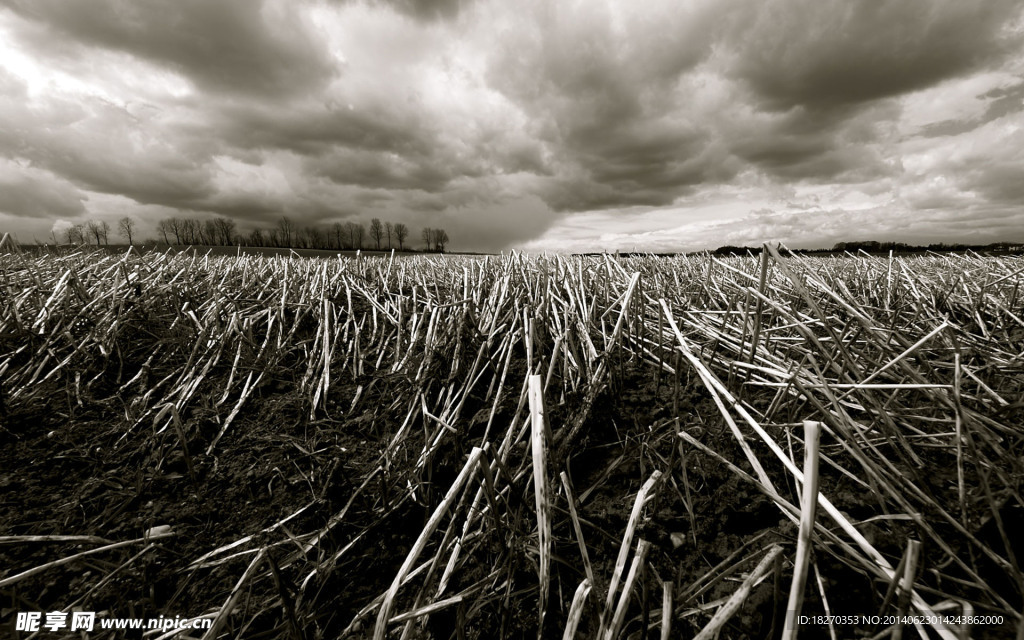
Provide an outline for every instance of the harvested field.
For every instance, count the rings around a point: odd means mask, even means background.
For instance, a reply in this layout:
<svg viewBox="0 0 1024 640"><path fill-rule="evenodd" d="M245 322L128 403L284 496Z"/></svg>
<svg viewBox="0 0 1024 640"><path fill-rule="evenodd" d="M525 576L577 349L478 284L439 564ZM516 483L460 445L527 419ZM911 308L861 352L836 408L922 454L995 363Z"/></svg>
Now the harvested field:
<svg viewBox="0 0 1024 640"><path fill-rule="evenodd" d="M0 629L13 629L17 612L97 611L97 618L205 617L210 631L147 632L145 637L268 638L791 638L785 612L838 618L797 625L801 637L1024 638L1024 498L1024 258L972 255L804 258L772 251L749 257L445 257L304 259L89 252L31 253L0 248ZM99 628L87 637L143 637ZM42 631L26 637L81 637L80 633Z"/></svg>

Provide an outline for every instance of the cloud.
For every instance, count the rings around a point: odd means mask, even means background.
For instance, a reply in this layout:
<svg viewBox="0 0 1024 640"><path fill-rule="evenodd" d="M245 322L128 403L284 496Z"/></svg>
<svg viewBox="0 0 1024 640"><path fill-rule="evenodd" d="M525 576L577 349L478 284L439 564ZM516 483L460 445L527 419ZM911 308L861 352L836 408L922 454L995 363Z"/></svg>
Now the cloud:
<svg viewBox="0 0 1024 640"><path fill-rule="evenodd" d="M447 20L455 18L463 8L472 4L473 0L376 0L369 3L375 6L388 7L402 14L421 21Z"/></svg>
<svg viewBox="0 0 1024 640"><path fill-rule="evenodd" d="M768 237L820 244L846 234L962 234L972 223L1001 230L1023 201L1024 19L1018 2L779 0L677 0L575 2L472 0L184 0L176 2L101 0L87 5L46 0L0 0L0 102L0 144L5 224L36 233L64 220L137 214L143 229L165 216L230 216L245 230L287 216L301 226L380 217L412 228L443 227L457 248L598 246L676 248Z"/></svg>
<svg viewBox="0 0 1024 640"><path fill-rule="evenodd" d="M415 113L384 104L374 105L369 109L356 109L348 105L329 103L299 105L285 110L250 103L246 104L227 104L211 112L210 128L231 145L245 149L286 149L302 154L319 154L338 148L401 152L425 152L429 142L428 133L422 130L425 123L417 122Z"/></svg>
<svg viewBox="0 0 1024 640"><path fill-rule="evenodd" d="M1019 115L1024 108L1024 78L1021 81L1006 87L997 87L978 95L977 100L986 103L984 111L971 117L960 119L949 119L927 124L921 130L920 135L926 137L954 136L966 133L995 120L1009 116Z"/></svg>
<svg viewBox="0 0 1024 640"><path fill-rule="evenodd" d="M88 101L81 104L76 119L60 128L40 127L24 131L18 137L18 155L29 160L35 166L57 174L85 189L98 192L123 195L142 203L186 207L212 194L207 157L190 154L185 140L176 139L173 131L166 131L160 121L142 122L123 109L100 101ZM51 107L56 112L61 111L61 105L55 104Z"/></svg>
<svg viewBox="0 0 1024 640"><path fill-rule="evenodd" d="M42 218L73 217L85 213L84 201L86 196L72 185L47 172L32 169L10 161L2 161L0 165L0 211L9 215L24 218Z"/></svg>
<svg viewBox="0 0 1024 640"><path fill-rule="evenodd" d="M887 103L850 112L817 112L795 107L785 112L766 112L750 110L745 114L735 113L727 140L731 152L757 169L779 179L823 182L862 183L892 175L897 169L894 160L893 136L884 125L894 117L896 109Z"/></svg>
<svg viewBox="0 0 1024 640"><path fill-rule="evenodd" d="M325 177L338 184L358 185L373 189L417 189L434 192L442 188L459 174L454 168L443 164L429 164L416 157L411 158L397 154L379 153L363 153L347 149L338 149L310 163L311 172Z"/></svg>
<svg viewBox="0 0 1024 640"><path fill-rule="evenodd" d="M839 242L863 240L888 241L922 244L960 242L986 244L1020 236L1016 232L1024 223L1024 214L1018 210L988 210L981 207L965 217L961 212L933 211L925 215L900 215L897 206L884 205L861 208L839 208L804 210L762 209L731 217L726 221L690 222L674 226L664 225L651 229L630 230L616 221L583 214L577 223L565 222L549 230L545 235L524 244L523 248L534 251L637 251L664 252L688 251L725 246L758 246L765 242L781 242L793 249L829 248ZM648 226L638 220L638 227Z"/></svg>
<svg viewBox="0 0 1024 640"><path fill-rule="evenodd" d="M684 74L696 68L710 54L716 14L712 6L696 2L686 8L670 2L652 2L642 12L606 3L579 5L528 3L524 8L531 18L516 25L488 62L488 79L492 85L527 114L534 135L546 143L553 178L541 181L539 194L555 209L568 211L619 206L667 204L704 180L729 178L734 172L726 156L679 86Z"/></svg>
<svg viewBox="0 0 1024 640"><path fill-rule="evenodd" d="M977 131L965 145L962 141L958 151L946 157L940 170L953 177L961 190L974 193L983 198L986 203L1021 207L1024 203L1024 131L1015 125L1001 125L994 122Z"/></svg>
<svg viewBox="0 0 1024 640"><path fill-rule="evenodd" d="M278 3L261 0L179 0L169 3L158 0L99 0L87 3L69 3L58 0L6 0L5 4L24 18L46 27L46 31L34 33L45 40L28 43L39 53L80 53L83 46L118 51L165 66L189 78L201 90L215 93L232 92L253 96L288 96L293 93L311 91L324 84L335 72L334 62L315 31L289 3ZM51 44L69 40L80 47Z"/></svg>
<svg viewBox="0 0 1024 640"><path fill-rule="evenodd" d="M465 215L459 210L451 211L438 219L435 226L445 229L452 239L452 248L456 250L497 251L531 240L550 228L556 217L548 206L534 195L508 198L498 198L491 202L477 202L471 205L473 215Z"/></svg>
<svg viewBox="0 0 1024 640"><path fill-rule="evenodd" d="M1017 105L1015 111L1007 109L1005 113L990 119L980 116L968 116L962 121L974 123L961 131L943 136L928 136L911 140L905 144L904 171L899 184L900 199L912 212L926 210L941 215L956 214L967 223L977 225L984 234L987 225L998 227L993 221L1008 215L1024 222L1024 150L1024 132L1021 115L1024 105ZM985 97L1016 94L1016 86L1003 90L986 92ZM976 113L987 114L992 107L992 102L982 100Z"/></svg>
<svg viewBox="0 0 1024 640"><path fill-rule="evenodd" d="M750 84L768 108L786 109L799 105L824 109L895 96L936 84L943 80L981 68L1005 57L1019 45L1020 34L1006 29L1009 22L1020 17L1021 6L1014 0L997 0L981 3L966 3L955 0L879 0L875 2L847 2L843 0L773 0L748 4L743 11L735 13L730 36L735 48L726 50L732 72Z"/></svg>
<svg viewBox="0 0 1024 640"><path fill-rule="evenodd" d="M890 177L899 170L890 123L899 117L899 104L886 100L1006 58L1017 40L1004 26L1020 11L1015 3L1001 2L981 7L952 3L850 3L789 0L766 3L732 2L653 3L636 12L612 2L586 6L526 4L531 19L516 24L488 63L491 83L528 114L536 135L549 145L554 176L540 183L538 194L556 210L573 211L641 205L664 206L693 195L701 186L730 182L750 166L777 179L861 183Z"/></svg>

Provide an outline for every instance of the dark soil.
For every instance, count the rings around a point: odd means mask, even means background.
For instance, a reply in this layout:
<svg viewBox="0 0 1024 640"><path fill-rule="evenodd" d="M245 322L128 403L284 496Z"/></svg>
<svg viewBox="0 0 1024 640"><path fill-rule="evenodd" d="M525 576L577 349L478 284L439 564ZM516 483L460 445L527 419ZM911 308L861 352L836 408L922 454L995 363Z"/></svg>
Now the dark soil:
<svg viewBox="0 0 1024 640"><path fill-rule="evenodd" d="M397 503L403 479L401 467L386 469L361 492L398 427L372 409L346 414L359 385L365 390L359 407L384 407L399 383L380 376L339 381L332 388L331 418L311 420L288 378L266 383L208 456L204 452L218 431L217 410L194 409L185 417L187 452L174 428L157 434L148 423L129 429L117 396L78 395L54 380L26 401L6 407L0 438L0 536L87 535L114 541L138 539L155 526L170 525L176 535L153 542L151 550L136 558L144 543L90 556L43 572L0 591L0 629L12 629L16 611L56 611L81 600L80 608L120 617L197 616L221 606L254 556L244 555L211 568L186 570L201 555L266 529L306 507L281 530L262 536L268 542L324 528L336 513L347 513L321 542L312 563L282 569L280 587L265 580L246 591L248 605L229 618L230 637L295 637L288 606L301 611L301 638L337 638L362 608L385 590L483 429L488 408L480 398L471 399L464 433L439 454L417 500ZM770 500L718 460L682 443L675 433L682 429L745 470L743 455L710 398L696 380L655 379L650 369L626 362L615 369L610 385L597 399L568 460L552 466L568 472L580 500L579 513L599 586L611 575L637 490L655 469L667 476L636 535L653 543L622 638L657 637L657 621L642 614L660 607L662 581L672 582L677 596L673 637L693 637L715 610L699 606L729 597L770 545L781 544L791 559L797 530ZM497 563L508 563L513 580L474 605L453 607L432 616L422 634L438 638L537 637L536 563L525 538L486 539L467 553L467 564L447 591L452 594L486 576ZM555 512L552 597L542 636L561 637L572 592L585 576L563 496ZM842 594L828 602L832 614L879 613L886 587L837 557L820 552L815 559L826 594ZM781 585L770 577L757 587L722 632L722 638L779 638L791 568L787 564ZM99 546L95 543L22 542L0 545L0 579ZM824 469L823 489L855 520L876 514L878 499L851 481ZM881 521L864 526L864 532L895 566L913 526L903 521ZM573 416L582 398L568 397L549 406L552 428L557 433ZM578 637L594 637L602 597L596 589L588 603ZM810 615L826 611L812 572L803 613ZM793 486L775 469L771 477L782 494L795 501ZM509 504L530 508L533 493L524 483ZM869 637L881 627L841 628L841 637ZM350 631L355 638L371 633L374 615ZM827 627L806 627L801 638L828 637ZM276 545L269 555L281 564L293 549ZM509 419L516 406L507 399L494 423ZM299 588L313 566L325 567L305 590ZM513 512L508 517L529 532L529 524ZM758 456L771 457L752 442ZM340 561L330 559L348 545ZM937 491L945 479L933 479Z"/></svg>

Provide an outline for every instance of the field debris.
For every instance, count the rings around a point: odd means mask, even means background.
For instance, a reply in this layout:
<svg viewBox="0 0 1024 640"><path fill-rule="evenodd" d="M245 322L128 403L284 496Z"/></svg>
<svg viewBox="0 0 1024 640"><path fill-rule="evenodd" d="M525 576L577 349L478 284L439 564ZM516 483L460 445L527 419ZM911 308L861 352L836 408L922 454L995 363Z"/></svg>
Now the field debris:
<svg viewBox="0 0 1024 640"><path fill-rule="evenodd" d="M1 628L21 610L109 612L109 616L198 617L214 621L203 638L686 638L796 637L785 623L789 612L811 620L857 616L855 625L804 623L800 637L1005 638L1024 633L1024 498L1024 258L957 255L805 257L771 246L749 256L441 256L317 259L89 251L0 251L0 562Z"/></svg>

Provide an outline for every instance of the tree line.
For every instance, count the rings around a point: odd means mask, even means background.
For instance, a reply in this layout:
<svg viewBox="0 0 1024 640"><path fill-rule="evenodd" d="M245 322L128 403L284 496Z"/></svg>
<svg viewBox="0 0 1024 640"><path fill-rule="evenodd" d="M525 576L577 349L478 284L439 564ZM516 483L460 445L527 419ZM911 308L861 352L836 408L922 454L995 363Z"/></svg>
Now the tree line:
<svg viewBox="0 0 1024 640"><path fill-rule="evenodd" d="M267 247L332 250L391 249L406 250L410 232L407 225L373 218L368 225L352 221L324 226L298 226L288 217L281 217L273 226L255 228L246 233L238 232L236 221L223 217L201 220L193 218L170 217L162 219L156 225L157 238L151 241L179 245L207 245ZM110 225L105 221L89 221L63 230L67 244L109 244ZM444 229L423 228L421 235L424 251L444 253L450 238ZM130 244L134 244L137 225L132 217L123 217L117 224L119 234Z"/></svg>
<svg viewBox="0 0 1024 640"><path fill-rule="evenodd" d="M946 252L959 252L970 251L994 253L1020 253L1024 248L1023 243L1001 242L984 245L973 245L958 243L934 243L926 245L915 245L899 242L857 241L837 242L832 248L802 249L792 249L792 253L805 254L835 254L864 252L871 254L907 253ZM759 255L763 248L759 246L754 247L726 245L710 251L713 255L742 256L750 254Z"/></svg>

